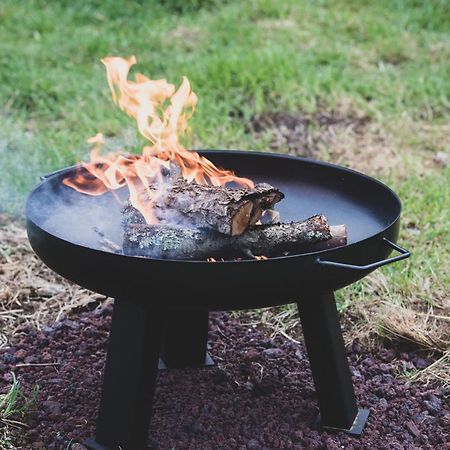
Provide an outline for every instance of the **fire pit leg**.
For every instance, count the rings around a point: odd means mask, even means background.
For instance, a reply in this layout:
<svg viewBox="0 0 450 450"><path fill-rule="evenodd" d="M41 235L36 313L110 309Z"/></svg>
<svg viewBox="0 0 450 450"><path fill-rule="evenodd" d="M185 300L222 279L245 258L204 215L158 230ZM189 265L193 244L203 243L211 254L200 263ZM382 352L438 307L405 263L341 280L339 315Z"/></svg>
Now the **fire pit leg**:
<svg viewBox="0 0 450 450"><path fill-rule="evenodd" d="M182 311L169 311L167 314L165 335L164 337L162 355L162 361L167 368L202 367L214 364L207 351L208 319L208 310L184 310Z"/></svg>
<svg viewBox="0 0 450 450"><path fill-rule="evenodd" d="M91 450L114 450L121 448L128 450L140 450L147 447L148 435L153 396L163 333L163 321L160 313L147 307L144 302L137 302L116 299L114 309L104 376L102 395L95 439L90 439L84 443Z"/></svg>
<svg viewBox="0 0 450 450"><path fill-rule="evenodd" d="M364 409L358 410L349 367L347 359L335 301L334 294L331 292L322 294L313 294L303 299L298 305L304 336L319 404L320 414L317 424L324 428L335 429L347 432L351 434L361 434L370 411Z"/></svg>

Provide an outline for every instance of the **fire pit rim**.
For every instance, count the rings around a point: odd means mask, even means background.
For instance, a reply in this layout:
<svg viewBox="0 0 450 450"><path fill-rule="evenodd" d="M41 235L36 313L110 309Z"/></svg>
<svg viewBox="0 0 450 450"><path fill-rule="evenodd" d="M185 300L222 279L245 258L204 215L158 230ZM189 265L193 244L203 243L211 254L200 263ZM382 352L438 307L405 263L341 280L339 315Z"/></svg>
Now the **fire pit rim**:
<svg viewBox="0 0 450 450"><path fill-rule="evenodd" d="M370 182L381 187L389 192L397 203L398 209L398 213L393 220L379 232L373 235L355 242L330 249L325 249L316 251L282 256L272 257L267 260L253 260L249 259L235 260L228 260L224 261L218 260L213 263L208 261L198 260L159 258L154 257L150 258L140 256L120 254L115 255L131 260L142 259L168 263L208 264L230 264L261 263L269 261L284 260L292 258L305 257L317 255L316 263L318 264L322 261L321 256L326 255L331 257L343 248L350 249L369 241L378 240L382 241L383 237L388 230L398 222L402 211L402 206L401 201L397 194L391 188L381 181L368 175L347 167L311 158L253 150L240 150L198 149L194 149L201 155L213 154L222 155L226 152L243 155L257 154L260 157L272 157L296 161L300 160L320 166L328 167L352 174L366 179ZM59 169L50 173L40 176L41 180L33 189L27 197L26 206L26 218L35 226L50 234L54 237L72 245L100 253L105 253L105 251L74 242L53 234L49 231L44 229L34 221L30 217L28 213L29 207L29 199L33 192L46 182L49 179L81 167L81 162L74 165Z"/></svg>

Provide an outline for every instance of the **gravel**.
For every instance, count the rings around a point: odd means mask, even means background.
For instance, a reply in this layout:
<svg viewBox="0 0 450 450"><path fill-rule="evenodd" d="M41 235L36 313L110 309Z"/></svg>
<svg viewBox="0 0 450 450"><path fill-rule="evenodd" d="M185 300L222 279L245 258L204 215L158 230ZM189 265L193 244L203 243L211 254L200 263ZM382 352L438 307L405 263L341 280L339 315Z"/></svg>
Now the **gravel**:
<svg viewBox="0 0 450 450"><path fill-rule="evenodd" d="M160 371L149 437L154 449L262 449L446 449L450 448L450 392L438 386L411 385L395 376L396 368L409 361L417 361L417 355L383 348L367 353L356 343L347 351L360 407L370 408L371 414L362 437L352 437L343 433L320 432L309 427L318 412L313 384L304 347L284 338L272 339L256 328L245 325L246 318L232 319L225 313L215 313L211 315L209 339L210 353L217 364L211 368ZM25 326L20 330L12 347L0 350L0 392L6 392L11 379L10 371L16 372L26 394L36 385L41 387L37 403L26 419L29 428L24 428L17 449L64 449L83 450L82 441L94 433L112 309L107 308L99 313L84 313L38 331Z"/></svg>

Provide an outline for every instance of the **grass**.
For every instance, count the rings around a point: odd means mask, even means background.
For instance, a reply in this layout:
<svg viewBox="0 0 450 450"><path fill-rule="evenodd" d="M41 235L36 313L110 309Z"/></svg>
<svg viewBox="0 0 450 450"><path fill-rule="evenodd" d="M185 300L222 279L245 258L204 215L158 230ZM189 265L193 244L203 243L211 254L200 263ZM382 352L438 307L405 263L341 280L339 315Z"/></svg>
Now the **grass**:
<svg viewBox="0 0 450 450"><path fill-rule="evenodd" d="M312 117L320 111L337 111L340 115L356 114L367 119L367 125L355 132L334 129L327 148L319 148L316 156L360 169L387 182L401 197L404 208L400 242L413 252L410 260L384 268L338 293L340 310L371 309L372 315L358 318L369 323L371 332L392 338L386 331L386 311L379 300L397 307L449 317L450 223L448 211L450 192L449 154L450 72L450 4L444 0L380 0L376 2L349 0L317 0L308 2L259 0L218 2L213 0L185 2L91 0L47 2L43 0L2 1L0 10L0 209L21 214L24 198L41 174L76 162L87 154L86 139L99 131L122 142L135 135L131 121L112 104L100 59L106 55L137 55L138 70L155 78L164 77L176 83L186 74L199 97L199 106L191 122L192 130L188 145L198 148L236 148L265 150L271 137L258 138L247 129L252 116L278 110ZM284 320L292 324L293 312L288 310L274 320L275 328ZM450 338L445 319L439 330L448 350Z"/></svg>
<svg viewBox="0 0 450 450"><path fill-rule="evenodd" d="M39 390L38 386L35 388L28 399L24 395L21 390L20 382L16 377L13 372L11 385L7 393L0 395L0 450L13 450L16 448L13 443L14 439L14 435L18 429L27 426L20 421L34 404L36 400Z"/></svg>
<svg viewBox="0 0 450 450"><path fill-rule="evenodd" d="M198 7L184 14L174 14L173 8L156 1L101 2L84 0L73 5L69 2L21 1L4 0L0 12L0 111L2 118L0 134L0 164L8 169L0 184L2 192L13 192L23 196L37 179L38 174L75 162L86 153L85 139L99 131L116 136L131 125L127 117L112 106L100 58L106 55L137 55L140 70L154 77L164 77L179 83L182 74L188 75L201 100L192 124L194 135L191 144L198 147L234 147L263 149L263 143L257 142L246 131L246 124L252 114L269 110L313 111L321 105L334 106L344 98L373 118L387 125L405 116L434 123L445 120L450 104L448 17L448 2L382 1L362 4L348 1L283 2L259 1L240 2L230 1L211 7ZM11 203L2 198L3 208L11 208Z"/></svg>

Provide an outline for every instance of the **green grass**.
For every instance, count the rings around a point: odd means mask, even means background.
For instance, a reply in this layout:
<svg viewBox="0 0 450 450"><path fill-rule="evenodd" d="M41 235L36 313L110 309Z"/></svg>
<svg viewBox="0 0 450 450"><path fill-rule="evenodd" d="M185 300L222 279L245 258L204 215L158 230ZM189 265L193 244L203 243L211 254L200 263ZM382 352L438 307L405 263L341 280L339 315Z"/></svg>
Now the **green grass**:
<svg viewBox="0 0 450 450"><path fill-rule="evenodd" d="M112 106L100 58L106 55L137 55L140 70L154 77L166 77L177 84L184 73L189 77L200 100L192 125L194 138L192 144L199 147L219 147L262 148L244 129L252 113L276 109L315 111L319 104L332 106L346 97L357 107L378 120L387 122L406 114L418 119L426 113L433 121L445 117L450 108L450 71L449 8L447 2L437 0L428 2L406 1L350 2L346 0L301 2L292 1L206 2L186 2L195 6L184 14L173 13L181 2L174 1L164 7L163 2L111 1L50 2L34 0L20 1L4 0L0 7L0 166L8 169L0 182L4 197L11 194L11 201L1 198L3 208L11 208L31 187L40 173L75 162L86 153L85 139L100 130L109 135L119 135L124 128L133 126L128 118Z"/></svg>
<svg viewBox="0 0 450 450"><path fill-rule="evenodd" d="M0 450L13 450L16 448L13 442L15 438L14 436L19 429L25 426L21 421L34 404L36 400L39 390L38 386L34 389L29 398L26 398L22 392L20 383L13 372L11 385L7 393L0 395Z"/></svg>

